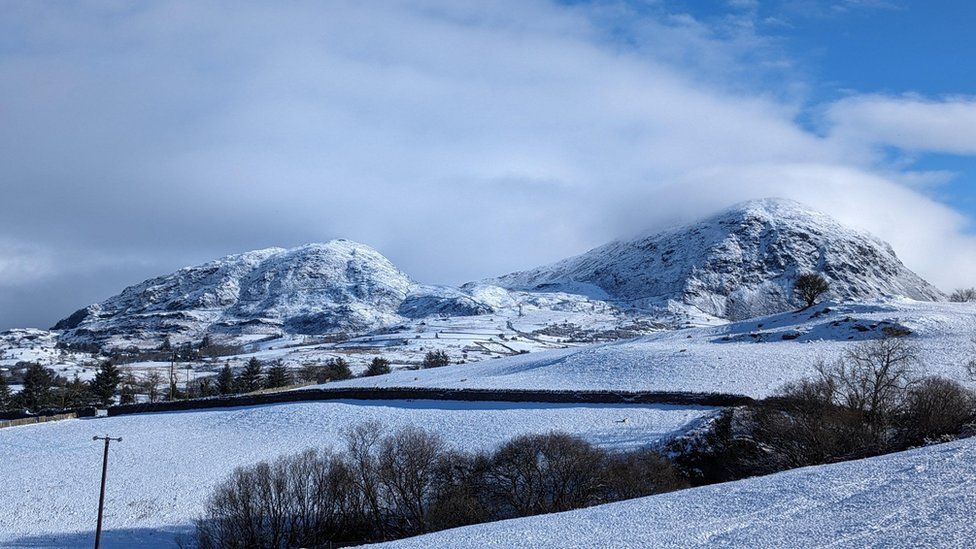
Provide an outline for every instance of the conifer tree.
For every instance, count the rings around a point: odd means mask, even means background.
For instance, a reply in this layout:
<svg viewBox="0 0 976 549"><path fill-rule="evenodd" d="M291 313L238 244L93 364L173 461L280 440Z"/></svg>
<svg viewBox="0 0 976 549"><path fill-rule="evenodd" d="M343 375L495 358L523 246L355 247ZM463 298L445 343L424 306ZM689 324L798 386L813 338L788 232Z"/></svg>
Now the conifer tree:
<svg viewBox="0 0 976 549"><path fill-rule="evenodd" d="M262 388L262 364L257 358L252 357L237 378L236 381L237 390L244 393L256 391Z"/></svg>
<svg viewBox="0 0 976 549"><path fill-rule="evenodd" d="M233 394L235 391L235 383L233 374L229 364L227 362L220 371L217 377L216 388L218 394L223 395Z"/></svg>
<svg viewBox="0 0 976 549"><path fill-rule="evenodd" d="M0 373L0 411L8 410L12 408L13 395L7 381L6 376L2 373Z"/></svg>
<svg viewBox="0 0 976 549"><path fill-rule="evenodd" d="M90 385L93 394L98 403L104 406L108 406L112 403L115 393L119 386L122 380L122 373L110 360L102 363Z"/></svg>
<svg viewBox="0 0 976 549"><path fill-rule="evenodd" d="M372 359L372 360L363 375L366 376L373 376L387 374L391 372L390 361L379 356Z"/></svg>
<svg viewBox="0 0 976 549"><path fill-rule="evenodd" d="M33 411L39 410L51 405L52 401L52 390L51 388L54 383L54 373L49 369L43 367L35 363L33 363L28 366L23 378L23 386L20 396L21 405L26 409Z"/></svg>
<svg viewBox="0 0 976 549"><path fill-rule="evenodd" d="M290 373L283 363L279 360L274 363L268 370L265 380L265 388L272 388L283 387L291 383L291 377Z"/></svg>

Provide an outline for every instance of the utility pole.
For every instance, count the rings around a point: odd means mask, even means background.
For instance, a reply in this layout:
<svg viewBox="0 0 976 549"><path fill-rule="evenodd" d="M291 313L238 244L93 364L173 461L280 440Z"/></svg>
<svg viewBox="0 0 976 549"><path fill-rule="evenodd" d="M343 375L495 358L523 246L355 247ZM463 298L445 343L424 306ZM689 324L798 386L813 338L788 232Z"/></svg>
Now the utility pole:
<svg viewBox="0 0 976 549"><path fill-rule="evenodd" d="M104 448L102 472L98 512L96 532L94 546L95 549L99 549L102 526L105 492L107 472L108 454L110 441L122 442L122 437L114 438L106 436L103 437L93 436L93 440L104 440Z"/></svg>

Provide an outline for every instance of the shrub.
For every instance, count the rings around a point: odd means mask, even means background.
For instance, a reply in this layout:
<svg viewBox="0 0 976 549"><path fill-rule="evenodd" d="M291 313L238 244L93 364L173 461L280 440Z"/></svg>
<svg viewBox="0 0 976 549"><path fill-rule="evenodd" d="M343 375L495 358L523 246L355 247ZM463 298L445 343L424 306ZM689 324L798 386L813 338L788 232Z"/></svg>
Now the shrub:
<svg viewBox="0 0 976 549"><path fill-rule="evenodd" d="M904 443L910 445L921 444L944 436L958 434L966 424L972 421L976 402L976 394L954 381L936 376L930 376L922 379L913 385L908 393L901 421Z"/></svg>
<svg viewBox="0 0 976 549"><path fill-rule="evenodd" d="M446 366L450 364L450 359L447 353L442 350L434 350L426 353L423 362L422 367L426 369Z"/></svg>

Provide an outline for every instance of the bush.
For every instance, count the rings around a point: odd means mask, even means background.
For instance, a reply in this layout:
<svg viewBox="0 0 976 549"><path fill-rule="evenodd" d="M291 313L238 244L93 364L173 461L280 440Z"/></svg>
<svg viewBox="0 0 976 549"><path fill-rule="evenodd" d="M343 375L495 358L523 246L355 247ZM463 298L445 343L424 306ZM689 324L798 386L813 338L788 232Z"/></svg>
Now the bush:
<svg viewBox="0 0 976 549"><path fill-rule="evenodd" d="M382 357L374 357L363 374L365 376L373 376L389 374L391 370L390 362Z"/></svg>
<svg viewBox="0 0 976 549"><path fill-rule="evenodd" d="M912 386L908 393L901 421L904 444L909 445L917 445L946 436L958 434L966 424L973 420L973 414L976 407L976 394L954 381L936 376L931 376L920 380Z"/></svg>
<svg viewBox="0 0 976 549"><path fill-rule="evenodd" d="M450 359L447 353L442 350L434 350L426 353L422 366L424 369L431 368L442 367L450 364Z"/></svg>

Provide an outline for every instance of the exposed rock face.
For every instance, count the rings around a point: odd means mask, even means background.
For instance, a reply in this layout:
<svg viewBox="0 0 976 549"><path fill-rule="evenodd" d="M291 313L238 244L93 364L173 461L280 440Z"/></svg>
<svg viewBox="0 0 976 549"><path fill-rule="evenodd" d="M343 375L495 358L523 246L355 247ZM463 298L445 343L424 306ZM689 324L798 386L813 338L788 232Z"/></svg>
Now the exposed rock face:
<svg viewBox="0 0 976 549"><path fill-rule="evenodd" d="M819 272L831 282L830 298L842 300L903 296L919 300L944 300L944 294L905 267L888 244L868 234L847 228L828 216L789 200L766 199L743 203L695 224L636 239L614 242L548 266L511 274L487 281L511 289L530 291L564 291L587 292L605 299L644 308L681 305L697 308L706 314L734 320L785 311L798 305L791 289L797 276L805 272Z"/></svg>

